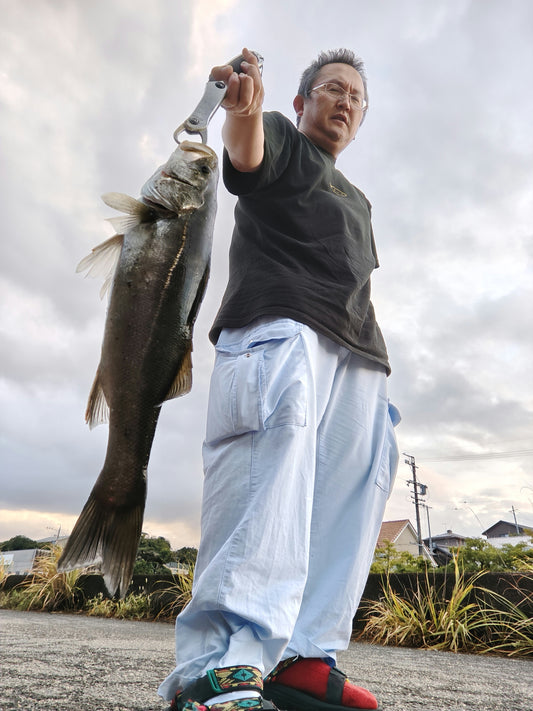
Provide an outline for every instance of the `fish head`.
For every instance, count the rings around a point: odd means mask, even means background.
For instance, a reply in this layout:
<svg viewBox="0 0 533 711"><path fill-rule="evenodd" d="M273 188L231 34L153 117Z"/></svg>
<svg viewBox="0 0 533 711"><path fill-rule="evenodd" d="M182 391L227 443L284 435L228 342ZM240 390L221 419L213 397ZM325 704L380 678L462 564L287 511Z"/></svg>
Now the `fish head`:
<svg viewBox="0 0 533 711"><path fill-rule="evenodd" d="M144 200L178 214L199 208L204 204L207 192L216 188L218 177L218 160L215 151L206 145L190 141L183 141L171 155L166 163L158 168L141 190L141 195Z"/></svg>

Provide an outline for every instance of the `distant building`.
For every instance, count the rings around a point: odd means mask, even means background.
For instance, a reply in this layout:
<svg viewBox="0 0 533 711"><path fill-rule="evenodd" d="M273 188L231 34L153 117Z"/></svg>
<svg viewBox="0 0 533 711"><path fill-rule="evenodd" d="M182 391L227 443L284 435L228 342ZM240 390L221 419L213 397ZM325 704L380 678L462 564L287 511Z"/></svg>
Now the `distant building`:
<svg viewBox="0 0 533 711"><path fill-rule="evenodd" d="M416 530L408 519L388 521L382 522L376 548L383 547L387 541L393 544L397 551L401 552L405 551L415 556L419 555L418 546L418 542ZM426 545L423 545L423 557L427 559L434 565L433 559Z"/></svg>
<svg viewBox="0 0 533 711"><path fill-rule="evenodd" d="M7 551L0 551L0 567L6 575L26 575L32 572L41 557L50 555L50 544L57 545L64 549L69 536L54 536L36 541L37 544L45 546L42 548L36 548Z"/></svg>
<svg viewBox="0 0 533 711"><path fill-rule="evenodd" d="M437 545L441 547L450 548L454 547L455 548L460 547L466 543L467 537L453 532L452 530L448 529L445 533L432 536L431 540L433 545ZM429 538L425 538L424 543L429 546Z"/></svg>
<svg viewBox="0 0 533 711"><path fill-rule="evenodd" d="M40 545L51 545L49 544L60 546L58 547L64 548L70 536L66 535L55 536L48 537L35 541Z"/></svg>
<svg viewBox="0 0 533 711"><path fill-rule="evenodd" d="M466 542L467 538L448 529L445 534L439 534L431 537L431 545L429 538L424 539L424 544L430 549L433 556L437 563L442 566L450 562L453 557L451 549L461 547Z"/></svg>
<svg viewBox="0 0 533 711"><path fill-rule="evenodd" d="M522 543L531 544L531 540L533 536L533 527L522 525L500 520L481 534L487 537L487 542L497 548L501 548L505 545L515 545Z"/></svg>
<svg viewBox="0 0 533 711"><path fill-rule="evenodd" d="M481 533L489 539L516 536L533 536L533 527L524 526L522 525L500 520L485 531Z"/></svg>
<svg viewBox="0 0 533 711"><path fill-rule="evenodd" d="M33 548L35 549L29 549L10 551L0 551L0 567L3 567L5 575L26 575L32 571L39 558L43 555L49 555L49 552Z"/></svg>

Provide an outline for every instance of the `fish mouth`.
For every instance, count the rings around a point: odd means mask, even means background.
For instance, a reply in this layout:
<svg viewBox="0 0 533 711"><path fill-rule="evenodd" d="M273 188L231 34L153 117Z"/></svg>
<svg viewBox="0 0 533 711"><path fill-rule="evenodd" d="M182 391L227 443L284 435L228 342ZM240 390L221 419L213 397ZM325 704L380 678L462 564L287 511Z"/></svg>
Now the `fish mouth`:
<svg viewBox="0 0 533 711"><path fill-rule="evenodd" d="M181 177L167 172L162 170L160 176L165 179L171 180L185 184L191 187L195 187L192 183Z"/></svg>

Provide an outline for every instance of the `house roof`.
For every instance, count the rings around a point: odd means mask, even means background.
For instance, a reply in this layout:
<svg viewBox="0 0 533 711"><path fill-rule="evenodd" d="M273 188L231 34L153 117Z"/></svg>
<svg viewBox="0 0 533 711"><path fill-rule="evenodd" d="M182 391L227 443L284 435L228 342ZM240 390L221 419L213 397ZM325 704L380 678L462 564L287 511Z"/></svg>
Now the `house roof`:
<svg viewBox="0 0 533 711"><path fill-rule="evenodd" d="M433 534L431 538L433 542L435 541L452 539L456 539L465 541L467 537L460 534L456 533L449 529L446 533L434 535ZM429 540L429 538L423 540Z"/></svg>
<svg viewBox="0 0 533 711"><path fill-rule="evenodd" d="M529 535L533 532L533 528L530 526L526 526L512 522L501 520L496 523L490 527L481 533L489 538L494 529L503 525L509 528L509 530L515 533L517 525L518 525L519 532L518 535Z"/></svg>
<svg viewBox="0 0 533 711"><path fill-rule="evenodd" d="M395 542L407 526L411 526L409 519L401 519L403 520L386 521L382 522L381 527L376 546L380 547L384 545L386 541ZM416 533L413 528L413 532L416 539Z"/></svg>

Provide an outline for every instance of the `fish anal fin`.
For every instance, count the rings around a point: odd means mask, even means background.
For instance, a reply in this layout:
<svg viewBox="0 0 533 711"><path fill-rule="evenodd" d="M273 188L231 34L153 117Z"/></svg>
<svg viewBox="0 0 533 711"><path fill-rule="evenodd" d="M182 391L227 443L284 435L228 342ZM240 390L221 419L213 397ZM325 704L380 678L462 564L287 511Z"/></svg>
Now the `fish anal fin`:
<svg viewBox="0 0 533 711"><path fill-rule="evenodd" d="M109 416L109 407L103 390L100 381L99 370L98 368L89 396L85 416L86 422L91 429L100 424L108 422Z"/></svg>
<svg viewBox="0 0 533 711"><path fill-rule="evenodd" d="M166 400L179 397L188 393L192 387L192 343L190 343L189 347L184 357L180 368L165 399Z"/></svg>

